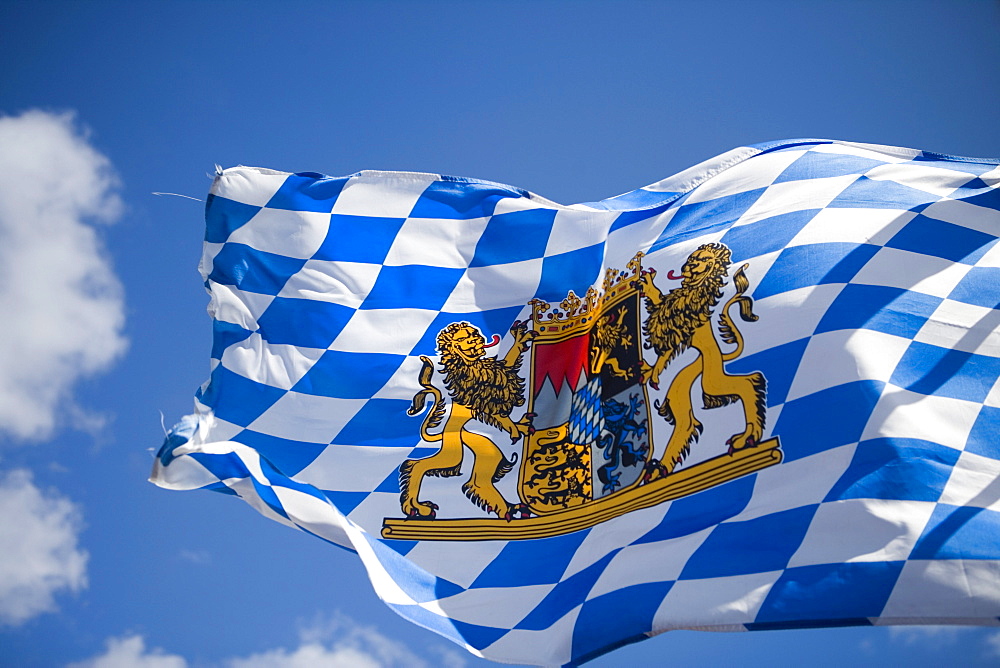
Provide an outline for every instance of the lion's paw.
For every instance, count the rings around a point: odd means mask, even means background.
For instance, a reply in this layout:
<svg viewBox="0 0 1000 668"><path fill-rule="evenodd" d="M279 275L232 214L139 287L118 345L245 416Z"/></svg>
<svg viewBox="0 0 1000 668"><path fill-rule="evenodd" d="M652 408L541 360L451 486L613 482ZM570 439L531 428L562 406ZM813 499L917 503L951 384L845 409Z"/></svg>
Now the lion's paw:
<svg viewBox="0 0 1000 668"><path fill-rule="evenodd" d="M404 504L403 511L407 519L435 519L437 510L440 509L438 505L432 502L421 502L417 502Z"/></svg>
<svg viewBox="0 0 1000 668"><path fill-rule="evenodd" d="M531 513L530 509L526 504L518 503L509 506L503 518L508 522L514 520L516 515L520 515L520 519L526 519L530 517Z"/></svg>
<svg viewBox="0 0 1000 668"><path fill-rule="evenodd" d="M650 365L643 360L642 359L638 365L638 371L640 383L645 383L650 381L653 369Z"/></svg>
<svg viewBox="0 0 1000 668"><path fill-rule="evenodd" d="M643 483L649 483L667 476L670 471L658 460L652 459L645 466L643 474Z"/></svg>
<svg viewBox="0 0 1000 668"><path fill-rule="evenodd" d="M752 448L757 446L761 437L752 427L748 427L744 432L732 436L725 442L728 446L728 452L731 456L737 451L748 447Z"/></svg>

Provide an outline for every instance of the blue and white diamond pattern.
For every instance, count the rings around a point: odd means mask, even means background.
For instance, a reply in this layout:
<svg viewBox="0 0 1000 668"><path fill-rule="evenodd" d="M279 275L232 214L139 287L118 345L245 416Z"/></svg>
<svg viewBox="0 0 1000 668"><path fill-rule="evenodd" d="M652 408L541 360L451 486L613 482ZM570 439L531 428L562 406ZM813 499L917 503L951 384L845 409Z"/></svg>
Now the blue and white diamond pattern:
<svg viewBox="0 0 1000 668"><path fill-rule="evenodd" d="M604 423L601 399L601 380L599 375L593 377L574 394L571 403L568 436L570 442L578 444L589 444L597 442L604 428Z"/></svg>

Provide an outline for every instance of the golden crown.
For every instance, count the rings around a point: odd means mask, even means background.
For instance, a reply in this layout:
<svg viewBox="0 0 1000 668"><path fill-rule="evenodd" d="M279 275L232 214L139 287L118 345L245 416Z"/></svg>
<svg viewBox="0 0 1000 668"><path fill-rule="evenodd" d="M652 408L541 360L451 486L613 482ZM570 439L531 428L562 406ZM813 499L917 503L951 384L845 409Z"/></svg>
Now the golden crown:
<svg viewBox="0 0 1000 668"><path fill-rule="evenodd" d="M625 270L606 268L600 291L592 285L581 298L572 289L556 308L546 301L534 299L529 302L532 307L532 317L536 330L542 333L556 334L583 327L589 327L593 320L601 315L604 308L637 291L636 282L642 269L641 260L645 253L640 251L627 263Z"/></svg>

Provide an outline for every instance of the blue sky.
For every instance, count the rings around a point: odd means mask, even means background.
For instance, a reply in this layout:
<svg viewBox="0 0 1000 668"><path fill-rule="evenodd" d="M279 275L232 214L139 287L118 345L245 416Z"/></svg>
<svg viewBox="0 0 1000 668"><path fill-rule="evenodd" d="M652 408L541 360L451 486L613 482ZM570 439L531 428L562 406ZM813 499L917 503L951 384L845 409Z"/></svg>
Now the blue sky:
<svg viewBox="0 0 1000 668"><path fill-rule="evenodd" d="M8 308L0 339L11 354L0 358L0 507L10 520L0 534L0 664L24 666L98 665L115 657L145 666L247 666L336 665L489 665L393 614L377 600L355 556L265 520L244 504L219 494L166 492L145 482L162 429L192 410L192 394L208 375L211 327L197 267L204 225L200 202L150 194L169 191L203 199L216 163L342 175L365 169L413 170L476 177L520 186L562 203L599 200L654 182L732 147L782 138L819 137L905 146L960 155L1000 158L1000 3L990 1L908 2L512 2L54 3L6 1L0 11L0 303ZM822 629L725 635L676 631L601 657L592 666L691 664L698 665L995 665L1000 658L1000 637L995 629Z"/></svg>

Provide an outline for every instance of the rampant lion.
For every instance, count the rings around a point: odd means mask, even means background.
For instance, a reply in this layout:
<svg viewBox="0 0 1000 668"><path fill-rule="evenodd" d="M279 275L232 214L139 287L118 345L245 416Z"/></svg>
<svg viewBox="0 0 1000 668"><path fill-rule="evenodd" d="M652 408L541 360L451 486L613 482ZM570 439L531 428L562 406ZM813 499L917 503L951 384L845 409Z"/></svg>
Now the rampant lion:
<svg viewBox="0 0 1000 668"><path fill-rule="evenodd" d="M761 439L765 423L766 380L760 372L737 376L725 372L724 363L738 357L743 352L743 338L729 313L730 307L738 303L741 317L746 322L756 321L751 298L744 295L749 286L744 264L733 276L736 294L727 301L720 312L719 332L723 341L737 346L730 352L723 354L712 330L712 311L722 296L731 256L730 250L724 244L710 243L699 247L689 255L678 278L682 284L665 295L653 284L654 270L642 271L637 284L645 300L648 315L643 327L648 343L658 355L652 368L643 360L640 373L657 390L660 377L671 360L689 348L697 349L699 357L681 369L670 384L662 403L656 403L658 413L675 426L660 461L652 460L647 467L646 481L670 473L686 456L703 429L693 412L691 389L696 380L701 377L704 408L711 409L739 401L743 404L746 429L728 439L729 452L756 445Z"/></svg>
<svg viewBox="0 0 1000 668"><path fill-rule="evenodd" d="M640 408L646 402L637 394L629 394L629 404L610 398L602 402L604 425L599 442L606 463L597 469L597 476L603 484L602 492L606 493L615 491L620 486L621 468L633 466L645 456L647 446L643 439L647 431L645 416L638 421L634 417L646 412Z"/></svg>
<svg viewBox="0 0 1000 668"><path fill-rule="evenodd" d="M616 346L628 347L633 342L625 322L619 318L619 314L613 313L601 317L594 328L591 343L592 352L591 356L590 371L592 375L598 375L604 366L608 366L611 374L623 378L627 378L631 375L632 369L622 369L618 359L612 355Z"/></svg>
<svg viewBox="0 0 1000 668"><path fill-rule="evenodd" d="M431 396L433 407L421 426L423 440L442 443L438 452L426 458L405 460L400 467L401 507L406 517L434 519L438 505L428 501L418 501L423 476L450 477L460 475L464 445L474 453L471 477L461 488L474 504L509 521L519 512L523 518L529 514L526 506L507 502L495 485L516 464L516 454L509 460L491 439L466 429L470 421L477 420L507 432L514 443L531 431L531 414L526 414L517 423L510 418L511 410L524 404L524 382L519 375L522 357L535 333L525 323L515 322L510 331L515 338L505 358L485 357L485 349L499 343L499 335L488 344L479 329L467 322L456 322L439 331L437 342L445 384L451 399L451 411L441 431L435 434L430 431L440 425L447 412L441 391L430 382L435 368L429 358L421 356L423 364L419 378L422 389L414 397L407 414L414 416L424 411L426 397Z"/></svg>

